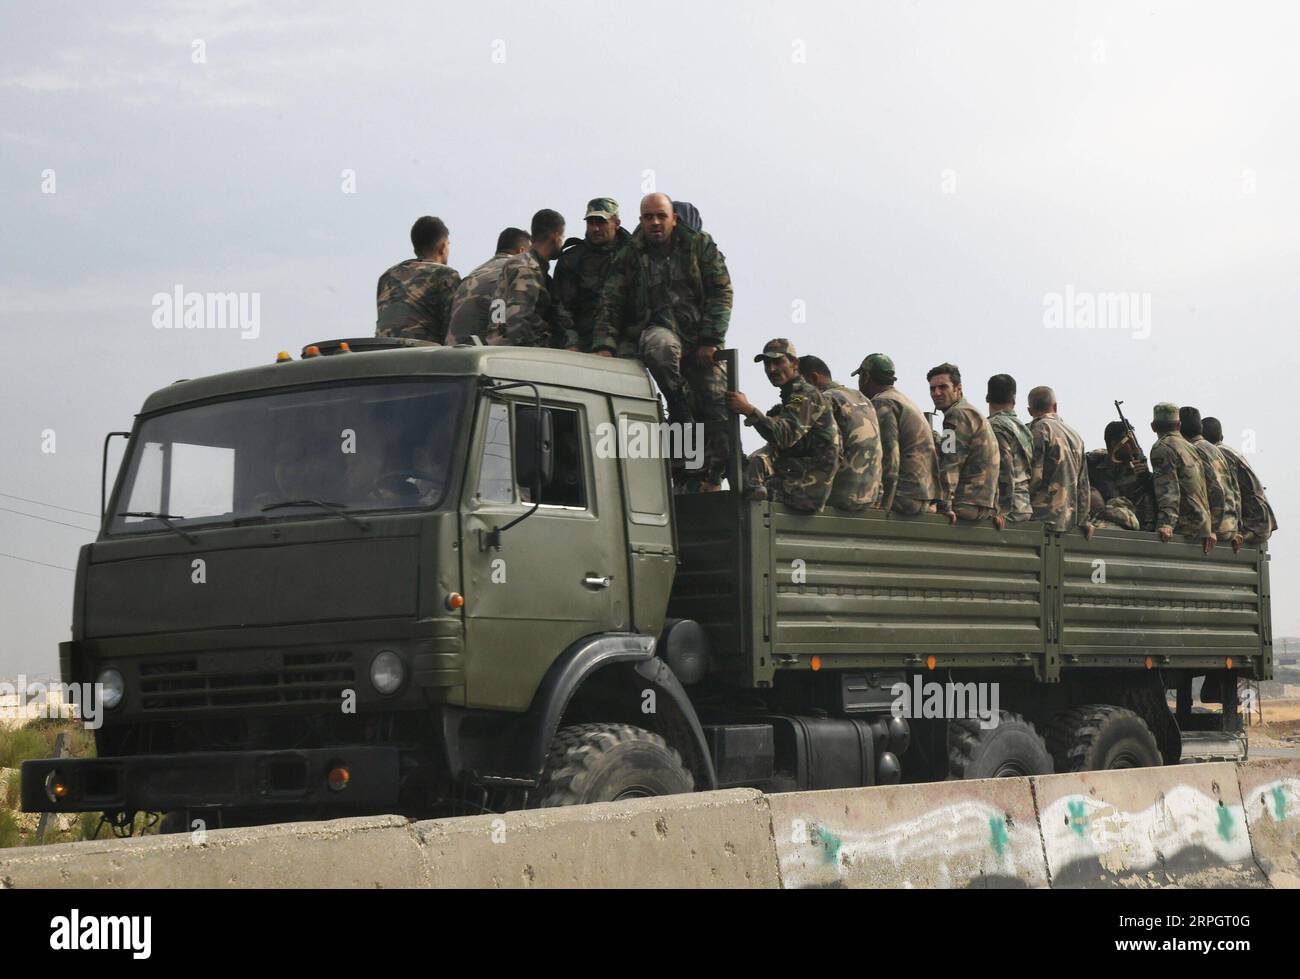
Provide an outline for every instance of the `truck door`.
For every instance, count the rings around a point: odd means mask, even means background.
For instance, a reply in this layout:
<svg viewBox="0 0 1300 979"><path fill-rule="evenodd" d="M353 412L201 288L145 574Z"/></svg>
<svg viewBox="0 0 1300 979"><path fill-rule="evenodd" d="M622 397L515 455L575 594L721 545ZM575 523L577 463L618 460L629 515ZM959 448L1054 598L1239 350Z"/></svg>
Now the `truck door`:
<svg viewBox="0 0 1300 979"><path fill-rule="evenodd" d="M628 572L616 458L601 458L591 434L610 416L604 396L539 386L542 403L551 415L554 470L533 513L500 534L498 549L489 546L488 535L533 509L530 487L520 486L517 453L521 425L532 425L532 388L515 388L501 395L484 395L478 406L474 444L463 501L463 556L465 592L467 706L524 710L546 669L569 644L589 634L629 629Z"/></svg>

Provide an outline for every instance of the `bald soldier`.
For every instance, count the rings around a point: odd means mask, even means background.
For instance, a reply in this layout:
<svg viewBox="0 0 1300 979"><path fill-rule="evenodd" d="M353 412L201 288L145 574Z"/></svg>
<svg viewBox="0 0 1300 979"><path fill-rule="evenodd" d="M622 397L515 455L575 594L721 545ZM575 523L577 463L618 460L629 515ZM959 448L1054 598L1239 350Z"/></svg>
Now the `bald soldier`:
<svg viewBox="0 0 1300 979"><path fill-rule="evenodd" d="M882 491L881 508L910 516L925 511L940 494L937 455L932 431L924 416L914 403L894 387L896 377L892 360L883 353L868 354L851 376L858 376L859 390L869 398L876 409L880 431L882 466Z"/></svg>
<svg viewBox="0 0 1300 979"><path fill-rule="evenodd" d="M1000 530L1006 521L996 512L1000 459L998 443L988 420L964 397L959 368L946 362L931 369L926 375L935 408L943 412L942 432L935 436L938 453L940 495L937 510L947 515L953 524L958 520L973 521L992 518Z"/></svg>
<svg viewBox="0 0 1300 979"><path fill-rule="evenodd" d="M1241 530L1245 544L1257 545L1265 543L1278 526L1273 510L1267 500L1264 486L1242 453L1224 443L1221 423L1217 418L1207 417L1202 420L1203 434L1219 451L1229 463L1232 468L1241 500Z"/></svg>
<svg viewBox="0 0 1300 979"><path fill-rule="evenodd" d="M1090 487L1083 439L1059 418L1056 395L1050 387L1040 386L1032 389L1028 396L1028 409L1033 420L1029 426L1033 440L1033 458L1031 467L1030 494L1034 518L1045 522L1058 531L1063 532L1077 526L1091 540L1093 528L1089 519L1090 501Z"/></svg>
<svg viewBox="0 0 1300 979"><path fill-rule="evenodd" d="M810 355L799 358L798 365L802 378L816 388L831 406L841 437L841 456L829 500L830 506L847 511L856 511L868 507L878 507L881 496L881 455L878 420L874 406L866 396L833 380L828 366L820 358Z"/></svg>
<svg viewBox="0 0 1300 979"><path fill-rule="evenodd" d="M1213 527L1201 458L1181 434L1178 405L1162 401L1154 406L1152 428L1159 438L1149 453L1153 470L1157 508L1156 530L1161 540L1168 542L1176 532L1189 540L1200 540L1205 554L1210 554L1217 540Z"/></svg>
<svg viewBox="0 0 1300 979"><path fill-rule="evenodd" d="M1022 522L1034 518L1029 493L1029 485L1033 451L1032 436L1028 428L1015 412L1016 380L1008 374L998 374L989 378L986 391L989 422L999 445L998 514L1010 522Z"/></svg>
<svg viewBox="0 0 1300 979"><path fill-rule="evenodd" d="M654 192L641 200L639 228L613 258L604 286L594 328L592 351L603 356L640 357L646 364L665 398L671 423L703 423L705 465L701 476L684 479L680 489L709 491L719 489L727 464L729 442L725 370L713 357L724 344L734 295L725 259L707 232L693 230L677 219L670 197Z"/></svg>
<svg viewBox="0 0 1300 979"><path fill-rule="evenodd" d="M1235 554L1244 542L1239 529L1241 505L1237 482L1226 457L1203 436L1200 412L1196 407L1182 406L1179 411L1181 433L1201 458L1213 525L1218 540L1230 542Z"/></svg>
<svg viewBox="0 0 1300 979"><path fill-rule="evenodd" d="M768 444L750 457L745 474L745 491L750 497L780 502L794 509L815 512L825 505L830 495L841 452L839 431L831 408L819 391L800 376L794 344L786 338L769 340L755 361L762 362L770 383L780 389L781 403L763 414L740 391L726 394L727 407L760 433Z"/></svg>

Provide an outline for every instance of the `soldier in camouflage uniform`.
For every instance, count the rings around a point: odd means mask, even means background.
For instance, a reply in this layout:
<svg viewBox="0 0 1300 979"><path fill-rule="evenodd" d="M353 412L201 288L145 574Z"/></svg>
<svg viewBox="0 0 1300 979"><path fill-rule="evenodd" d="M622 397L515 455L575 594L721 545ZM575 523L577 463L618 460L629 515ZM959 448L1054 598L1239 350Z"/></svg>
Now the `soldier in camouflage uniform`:
<svg viewBox="0 0 1300 979"><path fill-rule="evenodd" d="M1169 541L1176 532L1189 540L1201 540L1205 554L1211 553L1216 542L1206 488L1202 460L1195 450L1181 435L1178 406L1168 402L1161 402L1154 406L1152 428L1159 437L1150 453L1154 476L1157 511L1156 531L1162 541Z"/></svg>
<svg viewBox="0 0 1300 979"><path fill-rule="evenodd" d="M1115 529L1140 530L1139 523L1131 501L1124 497L1115 497L1103 502L1102 494L1094 487L1090 491L1090 522L1095 529Z"/></svg>
<svg viewBox="0 0 1300 979"><path fill-rule="evenodd" d="M614 258L606 280L596 320L592 351L605 356L641 357L665 397L671 423L703 422L705 465L696 487L702 490L717 490L726 471L729 443L725 370L713 357L725 341L733 298L731 282L723 256L708 233L694 231L677 221L670 198L657 192L642 199L640 227Z"/></svg>
<svg viewBox="0 0 1300 979"><path fill-rule="evenodd" d="M1029 484L1033 450L1031 432L1015 413L1016 382L1009 374L998 374L989 378L986 395L990 425L997 440L999 449L998 501L997 506L998 515L1008 522L1022 522L1034 518L1029 493Z"/></svg>
<svg viewBox="0 0 1300 979"><path fill-rule="evenodd" d="M423 216L413 224L410 235L416 256L391 267L380 276L377 287L377 315L376 337L402 337L444 343L447 335L453 296L460 282L459 273L446 264L449 258L449 233L445 224L437 217Z"/></svg>
<svg viewBox="0 0 1300 979"><path fill-rule="evenodd" d="M486 341L488 327L493 320L493 302L501 269L508 258L526 252L532 242L528 232L515 228L507 228L499 235L495 255L464 277L453 299L447 343L468 343L474 336ZM504 323L504 304L499 304L496 309L495 322Z"/></svg>
<svg viewBox="0 0 1300 979"><path fill-rule="evenodd" d="M1243 540L1239 528L1241 513L1240 493L1232 467L1223 454L1203 436L1200 412L1195 407L1183 406L1180 410L1180 432L1199 454L1205 467L1206 488L1217 540L1231 542L1234 553L1240 550Z"/></svg>
<svg viewBox="0 0 1300 979"><path fill-rule="evenodd" d="M831 406L841 437L841 455L829 501L833 508L848 511L857 511L869 507L879 507L881 496L881 455L878 420L874 406L866 396L833 380L828 366L819 357L803 356L798 361L801 377L818 390Z"/></svg>
<svg viewBox="0 0 1300 979"><path fill-rule="evenodd" d="M588 202L586 213L586 235L584 239L572 238L567 242L556 264L555 286L559 300L572 315L579 340L579 350L591 352L597 314L604 285L615 253L630 241L631 234L621 227L617 202L610 198L597 198Z"/></svg>
<svg viewBox="0 0 1300 979"><path fill-rule="evenodd" d="M757 430L768 443L766 449L751 456L746 471L745 488L748 495L782 503L794 509L813 512L824 506L830 496L841 451L839 430L832 409L818 390L800 377L795 347L789 339L775 339L768 342L754 361L761 362L771 383L780 389L781 403L764 414L739 391L726 394L727 406Z"/></svg>
<svg viewBox="0 0 1300 979"><path fill-rule="evenodd" d="M1028 397L1028 407L1033 420L1030 425L1033 442L1033 458L1031 466L1030 495L1034 518L1046 522L1057 531L1064 532L1076 526L1082 529L1086 538L1091 539L1092 526L1089 520L1090 487L1083 439L1058 417L1055 392L1049 387L1041 386L1031 390Z"/></svg>
<svg viewBox="0 0 1300 979"><path fill-rule="evenodd" d="M948 515L950 522L993 519L1000 529L1005 521L996 513L1000 465L998 442L988 421L963 395L959 368L950 362L931 368L927 374L932 400L936 408L944 412L942 431L934 436L939 460L940 488L938 512Z"/></svg>
<svg viewBox="0 0 1300 979"><path fill-rule="evenodd" d="M874 353L867 356L851 375L859 377L859 390L870 399L877 413L880 434L882 466L882 491L881 508L901 514L912 515L926 511L940 495L938 463L932 430L921 412L913 402L894 387L896 377L892 360L884 354Z"/></svg>
<svg viewBox="0 0 1300 979"><path fill-rule="evenodd" d="M1139 447L1135 444L1136 436L1130 437L1128 428L1121 420L1109 422L1103 433L1107 448L1088 451L1086 455L1090 484L1098 489L1104 500L1122 496L1130 501L1139 522L1139 529L1150 531L1155 530L1155 500L1151 473L1141 458Z"/></svg>
<svg viewBox="0 0 1300 979"><path fill-rule="evenodd" d="M1203 434L1216 447L1232 468L1241 501L1241 522L1240 527L1245 545L1263 545L1277 528L1276 518L1265 494L1265 488L1259 478L1242 453L1224 443L1221 423L1216 418L1206 417L1202 421Z"/></svg>
<svg viewBox="0 0 1300 979"><path fill-rule="evenodd" d="M549 269L550 262L560 254L564 239L564 218L555 210L543 209L534 215L531 226L532 246L527 252L508 258L502 265L493 302L502 304L503 323L490 322L488 330L488 344L495 345L546 347L578 350L578 338L568 311L556 299Z"/></svg>

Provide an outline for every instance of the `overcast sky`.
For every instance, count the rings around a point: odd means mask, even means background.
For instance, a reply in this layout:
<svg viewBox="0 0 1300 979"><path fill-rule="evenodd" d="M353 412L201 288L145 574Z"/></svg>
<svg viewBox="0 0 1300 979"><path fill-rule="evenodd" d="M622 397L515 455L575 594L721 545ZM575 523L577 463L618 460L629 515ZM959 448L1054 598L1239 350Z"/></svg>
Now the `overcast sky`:
<svg viewBox="0 0 1300 979"><path fill-rule="evenodd" d="M1300 11L1293 3L879 3L253 3L20 4L9 0L0 31L0 418L0 673L57 671L56 643L69 636L73 566L98 512L100 444L106 431L127 428L147 393L176 379L264 363L313 339L373 333L375 278L409 253L408 228L418 214L439 214L452 229L451 263L464 272L490 255L498 231L547 206L563 211L578 234L586 199L613 195L631 215L646 187L695 203L727 259L736 291L729 343L752 355L769 336L789 336L845 379L864 354L880 349L894 356L901 389L928 407L924 371L945 359L958 363L978 404L990 373L1011 372L1022 388L1052 383L1064 417L1095 447L1119 397L1144 433L1156 400L1195 404L1223 420L1229 443L1248 441L1283 528L1272 544L1275 633L1300 634L1295 551L1297 460L1284 410L1300 365L1294 327L1300 301L1300 104L1295 50ZM154 329L152 296L175 290L260 293L260 334ZM1151 315L1125 329L1047 329L1044 312L1069 296L1132 293ZM747 355L741 386L762 405L775 394Z"/></svg>

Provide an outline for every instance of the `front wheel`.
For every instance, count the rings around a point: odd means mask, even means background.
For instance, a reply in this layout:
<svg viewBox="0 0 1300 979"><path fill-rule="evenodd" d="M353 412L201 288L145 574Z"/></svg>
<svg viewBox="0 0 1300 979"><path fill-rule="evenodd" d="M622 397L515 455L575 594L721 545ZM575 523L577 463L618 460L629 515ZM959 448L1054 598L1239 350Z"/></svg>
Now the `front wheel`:
<svg viewBox="0 0 1300 979"><path fill-rule="evenodd" d="M680 755L659 735L635 726L624 724L580 724L561 728L554 737L538 794L537 808L584 804L691 792L694 788L693 776L683 764Z"/></svg>

